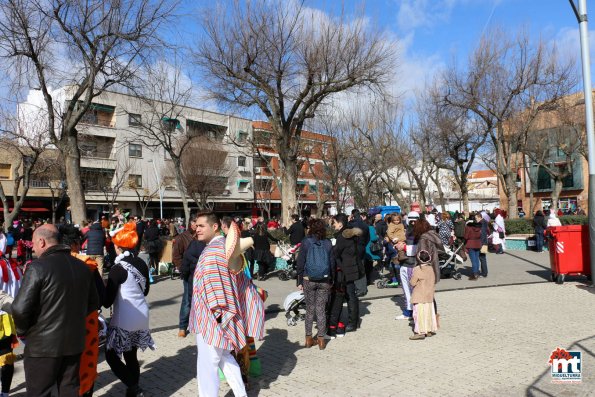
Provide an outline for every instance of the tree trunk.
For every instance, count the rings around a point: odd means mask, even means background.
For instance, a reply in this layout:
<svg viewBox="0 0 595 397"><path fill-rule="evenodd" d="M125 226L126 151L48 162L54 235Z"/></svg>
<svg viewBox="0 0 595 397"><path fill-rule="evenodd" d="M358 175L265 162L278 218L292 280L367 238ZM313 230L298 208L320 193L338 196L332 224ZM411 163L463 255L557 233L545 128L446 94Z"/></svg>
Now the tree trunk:
<svg viewBox="0 0 595 397"><path fill-rule="evenodd" d="M557 177L555 178L554 179L554 188L552 192L551 197L552 203L550 209L552 212L553 210L555 214L558 210L559 199L563 186L563 178Z"/></svg>
<svg viewBox="0 0 595 397"><path fill-rule="evenodd" d="M81 224L86 218L86 204L80 169L80 152L78 147L76 137L74 137L58 146L65 161L65 170L69 196L70 200L71 218L71 222L74 224Z"/></svg>
<svg viewBox="0 0 595 397"><path fill-rule="evenodd" d="M507 198L508 203L508 207L507 212L508 218L518 218L517 197L517 192L518 188L516 184L516 177L517 177L516 173L509 173L505 175L505 179L506 187L505 191Z"/></svg>
<svg viewBox="0 0 595 397"><path fill-rule="evenodd" d="M465 214L469 214L470 213L469 202L469 194L467 184L466 186L466 182L461 188L461 196L463 204L463 210Z"/></svg>
<svg viewBox="0 0 595 397"><path fill-rule="evenodd" d="M174 158L172 155L172 161L173 161L176 180L178 188L182 201L185 218L185 225L187 229L189 226L190 210L188 204L188 199L186 193L186 188L182 176L181 162L179 158ZM161 194L161 189L159 193ZM161 181L158 182L161 183Z"/></svg>
<svg viewBox="0 0 595 397"><path fill-rule="evenodd" d="M283 173L281 177L282 185L281 197L282 217L282 224L289 224L291 217L291 215L297 213L298 205L296 196L297 178L297 161L290 159L282 159L282 165Z"/></svg>

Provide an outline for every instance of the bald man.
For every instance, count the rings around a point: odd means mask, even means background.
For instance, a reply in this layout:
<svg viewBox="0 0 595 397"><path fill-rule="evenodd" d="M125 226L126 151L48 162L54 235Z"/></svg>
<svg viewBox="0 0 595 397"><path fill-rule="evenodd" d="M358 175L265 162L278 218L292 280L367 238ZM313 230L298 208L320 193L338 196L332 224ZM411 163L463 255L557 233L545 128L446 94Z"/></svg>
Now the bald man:
<svg viewBox="0 0 595 397"><path fill-rule="evenodd" d="M18 335L26 340L24 355L24 365L27 395L32 396L42 396L51 395L52 388L57 385L60 396L78 396L79 386L79 368L80 356L84 349L85 339L85 318L91 312L99 308L99 299L92 276L84 263L71 255L69 246L60 244L60 234L54 225L43 225L35 230L33 237L33 250L38 258L29 264L23 278L22 286L12 305L12 312Z"/></svg>

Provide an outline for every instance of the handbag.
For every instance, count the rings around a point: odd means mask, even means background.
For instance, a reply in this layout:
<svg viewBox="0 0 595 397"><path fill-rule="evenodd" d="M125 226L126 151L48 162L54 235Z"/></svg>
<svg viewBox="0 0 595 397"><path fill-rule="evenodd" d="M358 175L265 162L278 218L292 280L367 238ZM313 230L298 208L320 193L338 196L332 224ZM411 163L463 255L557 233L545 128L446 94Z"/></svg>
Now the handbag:
<svg viewBox="0 0 595 397"><path fill-rule="evenodd" d="M505 235L503 231L499 231L498 234L499 232L499 238L501 239L505 238Z"/></svg>
<svg viewBox="0 0 595 397"><path fill-rule="evenodd" d="M370 251L373 253L375 253L382 252L383 248L383 244L378 240L375 240L377 241L371 243L370 247Z"/></svg>
<svg viewBox="0 0 595 397"><path fill-rule="evenodd" d="M487 254L488 252L488 245L482 245L480 251L481 254Z"/></svg>

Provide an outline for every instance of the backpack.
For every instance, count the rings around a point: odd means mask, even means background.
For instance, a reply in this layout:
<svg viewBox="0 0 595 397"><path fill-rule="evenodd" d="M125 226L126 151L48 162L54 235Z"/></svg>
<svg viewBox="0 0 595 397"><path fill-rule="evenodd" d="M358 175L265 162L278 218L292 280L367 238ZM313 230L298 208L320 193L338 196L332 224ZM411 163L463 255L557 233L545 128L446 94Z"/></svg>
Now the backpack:
<svg viewBox="0 0 595 397"><path fill-rule="evenodd" d="M311 281L326 281L330 279L330 256L322 240L311 239L312 243L309 248L307 254L305 266L305 273Z"/></svg>

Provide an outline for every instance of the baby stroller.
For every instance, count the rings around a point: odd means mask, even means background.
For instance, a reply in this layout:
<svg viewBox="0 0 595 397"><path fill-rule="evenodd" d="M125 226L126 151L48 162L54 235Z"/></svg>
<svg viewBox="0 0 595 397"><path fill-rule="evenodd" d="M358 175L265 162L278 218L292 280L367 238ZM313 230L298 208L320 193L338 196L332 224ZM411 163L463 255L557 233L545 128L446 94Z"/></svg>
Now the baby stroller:
<svg viewBox="0 0 595 397"><path fill-rule="evenodd" d="M303 321L305 318L305 314L300 312L300 310L305 310L305 299L304 295L302 291L294 291L288 295L285 299L284 303L285 315L287 319L287 326L296 326L299 321Z"/></svg>
<svg viewBox="0 0 595 397"><path fill-rule="evenodd" d="M286 244L279 244L278 247L282 253L281 258L287 261L287 268L281 270L278 275L279 280L284 281L297 278L297 253L301 243L296 244L298 245L293 246Z"/></svg>
<svg viewBox="0 0 595 397"><path fill-rule="evenodd" d="M463 259L458 254L463 247L462 243L457 247L450 247L446 245L444 247L444 253L439 253L439 265L441 276L441 278L452 278L456 280L460 280L462 276L457 269L459 267L463 265Z"/></svg>

